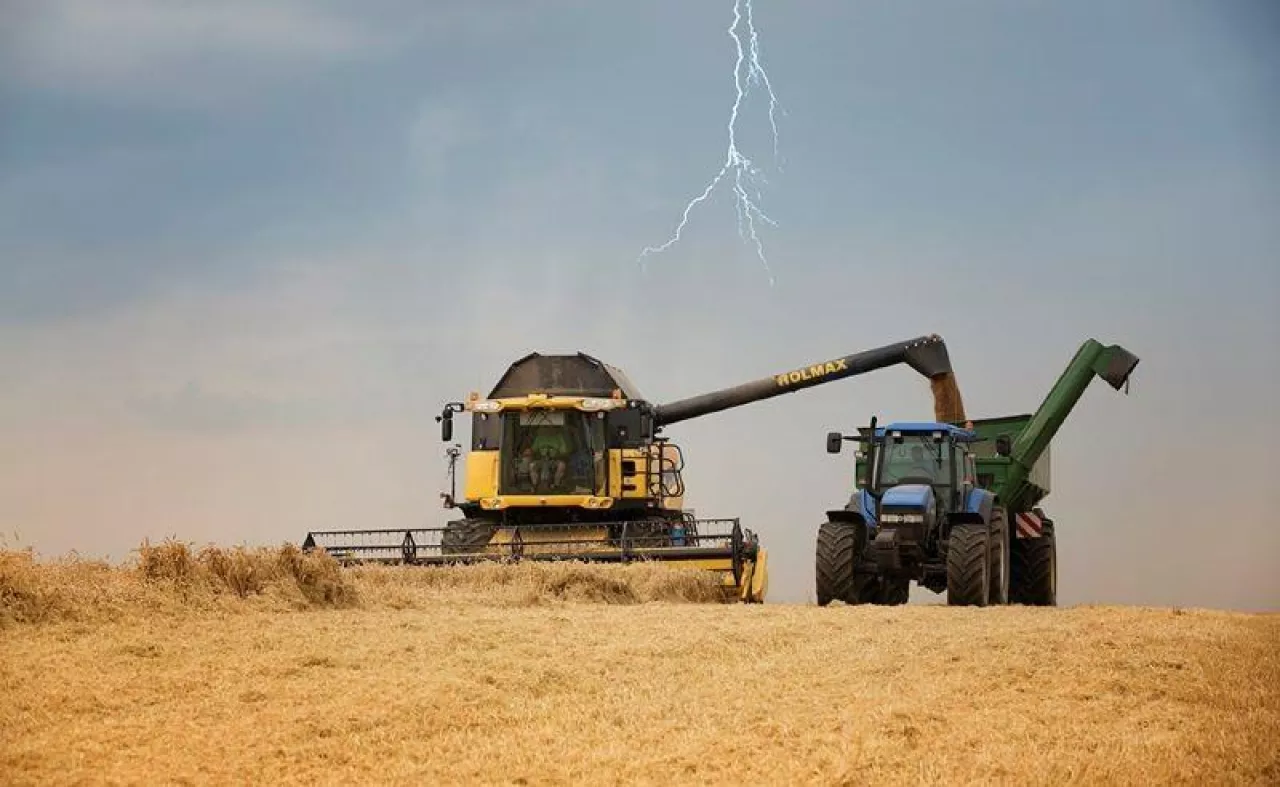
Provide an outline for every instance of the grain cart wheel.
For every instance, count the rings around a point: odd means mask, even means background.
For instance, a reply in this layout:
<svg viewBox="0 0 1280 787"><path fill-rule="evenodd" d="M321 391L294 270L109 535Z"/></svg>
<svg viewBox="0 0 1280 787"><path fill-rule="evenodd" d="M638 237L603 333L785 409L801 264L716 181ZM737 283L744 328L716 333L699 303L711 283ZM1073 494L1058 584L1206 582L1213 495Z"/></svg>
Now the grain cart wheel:
<svg viewBox="0 0 1280 787"><path fill-rule="evenodd" d="M1056 540L1052 521L1042 519L1043 525L1041 537L1015 539L1012 545L1012 577L1011 598L1013 603L1034 606L1057 606L1056 591Z"/></svg>
<svg viewBox="0 0 1280 787"><path fill-rule="evenodd" d="M950 534L947 556L947 603L952 606L988 606L989 597L990 540L988 525L984 523L970 524L953 525Z"/></svg>
<svg viewBox="0 0 1280 787"><path fill-rule="evenodd" d="M990 537L989 602L993 605L1004 605L1009 604L1011 576L1012 572L1010 535L1005 512L1002 506L993 508L990 526Z"/></svg>
<svg viewBox="0 0 1280 787"><path fill-rule="evenodd" d="M820 526L816 546L816 580L817 602L819 606L825 606L836 600L851 604L858 602L859 584L855 575L857 560L866 543L866 526L859 522L845 522L827 521Z"/></svg>
<svg viewBox="0 0 1280 787"><path fill-rule="evenodd" d="M441 553L446 556L479 552L489 541L492 537L494 529L493 525L482 520L462 519L447 522L441 538Z"/></svg>

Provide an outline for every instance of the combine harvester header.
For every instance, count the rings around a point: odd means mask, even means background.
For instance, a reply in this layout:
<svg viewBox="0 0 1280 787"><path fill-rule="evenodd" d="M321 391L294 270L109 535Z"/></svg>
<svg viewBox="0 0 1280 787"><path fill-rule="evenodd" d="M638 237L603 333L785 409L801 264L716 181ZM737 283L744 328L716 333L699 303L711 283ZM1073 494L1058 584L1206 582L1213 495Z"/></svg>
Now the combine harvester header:
<svg viewBox="0 0 1280 787"><path fill-rule="evenodd" d="M767 555L757 536L736 518L698 519L685 509L684 457L680 447L661 435L663 427L903 363L932 380L954 386L948 351L941 337L929 335L775 374L744 384L665 404L651 405L621 370L586 354L554 355L530 354L512 364L485 398L474 392L463 402L448 403L439 417L444 442L452 441L455 413L471 413L471 436L461 499L457 493L458 446L449 448L450 491L441 494L446 507L460 510L464 517L437 528L326 531L308 533L304 549L322 548L344 560L436 565L498 560L580 560L594 562L668 561L692 569L719 572L727 597L760 603L767 592Z"/></svg>

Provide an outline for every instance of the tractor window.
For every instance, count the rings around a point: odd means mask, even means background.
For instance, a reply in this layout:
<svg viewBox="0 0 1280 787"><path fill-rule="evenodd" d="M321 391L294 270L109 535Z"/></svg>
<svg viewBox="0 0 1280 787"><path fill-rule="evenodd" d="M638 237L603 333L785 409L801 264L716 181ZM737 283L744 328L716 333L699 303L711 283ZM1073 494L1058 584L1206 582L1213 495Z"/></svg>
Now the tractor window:
<svg viewBox="0 0 1280 787"><path fill-rule="evenodd" d="M904 483L917 483L937 485L951 485L951 445L946 442L937 445L929 435L905 436L900 444L889 437L880 448L881 455L877 486L884 488Z"/></svg>
<svg viewBox="0 0 1280 787"><path fill-rule="evenodd" d="M605 421L600 413L586 413L576 410L530 410L506 412L503 416L501 492L505 494L605 494Z"/></svg>

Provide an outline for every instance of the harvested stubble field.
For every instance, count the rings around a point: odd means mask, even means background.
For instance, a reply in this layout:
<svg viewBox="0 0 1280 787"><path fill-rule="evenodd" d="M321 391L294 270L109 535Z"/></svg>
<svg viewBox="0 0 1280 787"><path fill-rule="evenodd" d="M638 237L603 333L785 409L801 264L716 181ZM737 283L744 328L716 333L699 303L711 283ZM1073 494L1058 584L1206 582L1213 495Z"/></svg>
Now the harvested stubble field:
<svg viewBox="0 0 1280 787"><path fill-rule="evenodd" d="M703 578L656 567L496 566L449 570L368 568L341 572L332 562L291 550L192 550L171 543L142 549L135 565L113 566L75 560L35 564L27 553L0 552L0 783L761 783L765 784L962 783L1280 783L1280 616L1136 608L1023 609L871 608L718 605Z"/></svg>

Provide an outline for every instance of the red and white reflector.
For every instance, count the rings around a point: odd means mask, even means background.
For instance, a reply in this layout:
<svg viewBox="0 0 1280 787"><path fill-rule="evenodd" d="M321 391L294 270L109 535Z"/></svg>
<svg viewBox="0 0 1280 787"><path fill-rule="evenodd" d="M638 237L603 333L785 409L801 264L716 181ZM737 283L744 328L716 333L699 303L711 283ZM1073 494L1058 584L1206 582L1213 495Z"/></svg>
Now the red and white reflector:
<svg viewBox="0 0 1280 787"><path fill-rule="evenodd" d="M1020 513L1015 515L1015 530L1017 538L1036 538L1041 536L1043 528L1043 523L1040 517L1033 513L1028 512L1026 513Z"/></svg>

